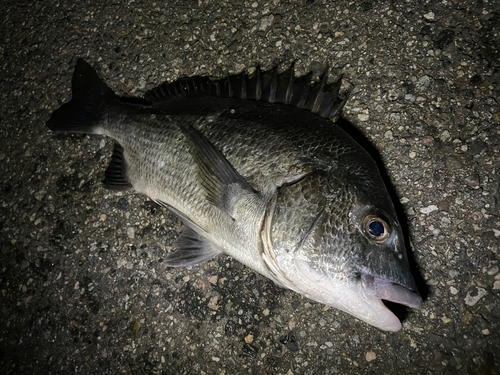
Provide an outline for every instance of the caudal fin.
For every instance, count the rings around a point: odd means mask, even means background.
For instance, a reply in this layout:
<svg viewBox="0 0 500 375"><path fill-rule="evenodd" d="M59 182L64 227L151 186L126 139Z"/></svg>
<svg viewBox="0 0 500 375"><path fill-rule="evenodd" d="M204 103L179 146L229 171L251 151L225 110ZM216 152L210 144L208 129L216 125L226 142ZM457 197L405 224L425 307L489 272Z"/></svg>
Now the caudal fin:
<svg viewBox="0 0 500 375"><path fill-rule="evenodd" d="M106 113L106 107L109 102L117 98L113 91L100 79L94 69L82 59L78 59L72 79L72 97L71 101L63 105L52 114L51 118L47 121L47 126L53 131L80 133L94 133L97 127L102 121Z"/></svg>

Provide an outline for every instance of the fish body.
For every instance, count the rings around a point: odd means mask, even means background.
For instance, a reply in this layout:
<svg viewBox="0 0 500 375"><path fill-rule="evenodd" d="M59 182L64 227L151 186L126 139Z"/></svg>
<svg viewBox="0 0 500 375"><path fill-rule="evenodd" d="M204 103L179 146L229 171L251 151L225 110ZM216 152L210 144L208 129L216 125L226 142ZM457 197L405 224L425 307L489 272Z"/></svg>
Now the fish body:
<svg viewBox="0 0 500 375"><path fill-rule="evenodd" d="M177 250L166 255L166 263L172 267L198 264L224 252L277 283L315 300L341 309L383 330L396 331L401 327L399 320L383 304L382 299L418 308L421 301L409 269L402 233L394 208L375 163L368 153L329 119L337 116L344 102L338 98L339 83L330 88L324 83L310 88L310 77L294 79L292 69L283 75L273 72L261 73L259 69L255 76L232 76L223 81L211 82L208 78L198 77L161 85L147 93L144 103L134 104L120 99L102 81L88 64L79 59L73 75L73 99L54 112L47 124L51 130L109 135L116 141L111 163L106 172L104 186L112 190L136 190L174 212L183 222L182 232L174 244Z"/></svg>

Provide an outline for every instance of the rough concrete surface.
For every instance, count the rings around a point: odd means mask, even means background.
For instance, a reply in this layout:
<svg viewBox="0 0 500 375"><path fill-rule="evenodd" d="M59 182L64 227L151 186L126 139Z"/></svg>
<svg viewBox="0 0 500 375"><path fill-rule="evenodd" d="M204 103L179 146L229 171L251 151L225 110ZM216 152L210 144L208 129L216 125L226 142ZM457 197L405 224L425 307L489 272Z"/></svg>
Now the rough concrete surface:
<svg viewBox="0 0 500 375"><path fill-rule="evenodd" d="M144 1L16 1L2 1L0 60L1 93L0 198L0 373L67 374L71 373L128 374L500 374L500 271L500 78L500 4L496 1L267 1ZM161 262L181 227L176 217L141 195L108 193L100 184L112 150L112 142L100 136L54 134L44 126L52 111L71 98L71 76L78 56L93 65L107 84L120 95L137 96L163 82L183 76L204 75L220 77L255 67L284 69L294 62L297 76L312 71L316 78L330 66L329 80L344 76L343 90L351 93L341 122L363 134L361 138L380 154L407 221L415 274L425 300L422 310L398 310L404 322L401 332L385 333L350 316L283 289L225 255L190 269L170 269Z"/></svg>

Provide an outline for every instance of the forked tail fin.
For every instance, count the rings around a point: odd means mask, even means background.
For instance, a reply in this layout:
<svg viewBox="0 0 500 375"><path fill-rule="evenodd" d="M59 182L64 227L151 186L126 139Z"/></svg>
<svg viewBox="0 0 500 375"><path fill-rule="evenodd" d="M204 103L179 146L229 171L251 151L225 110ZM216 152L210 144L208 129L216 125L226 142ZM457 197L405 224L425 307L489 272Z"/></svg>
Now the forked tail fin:
<svg viewBox="0 0 500 375"><path fill-rule="evenodd" d="M76 65L72 80L72 98L70 102L66 103L54 112L46 124L52 131L80 133L94 133L99 124L103 121L106 113L106 107L109 102L117 98L113 91L100 79L94 69L87 63L83 59L79 59Z"/></svg>

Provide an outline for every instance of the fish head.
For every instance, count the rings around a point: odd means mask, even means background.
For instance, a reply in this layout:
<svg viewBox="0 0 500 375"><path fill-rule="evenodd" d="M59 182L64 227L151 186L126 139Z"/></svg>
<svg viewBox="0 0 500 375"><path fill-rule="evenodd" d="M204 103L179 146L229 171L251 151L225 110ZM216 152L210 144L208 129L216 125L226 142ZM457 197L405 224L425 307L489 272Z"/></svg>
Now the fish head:
<svg viewBox="0 0 500 375"><path fill-rule="evenodd" d="M381 186L364 188L356 179L340 178L331 173L312 173L293 184L281 187L269 205L263 229L264 259L277 282L314 300L342 310L374 326L387 331L398 331L401 327L400 321L382 300L417 308L421 306L422 301L410 271L402 231L391 200L381 180Z"/></svg>

